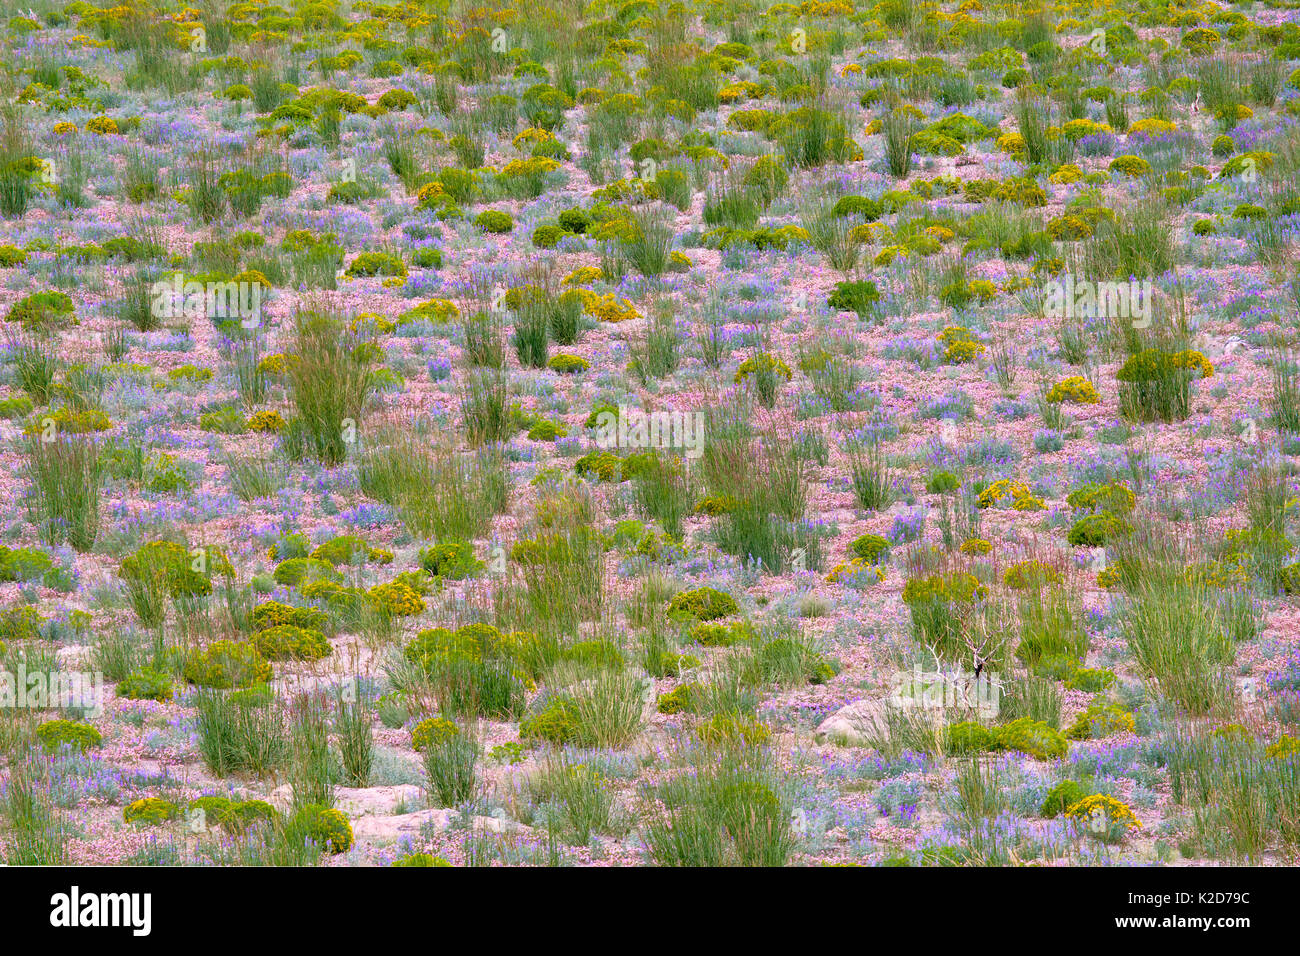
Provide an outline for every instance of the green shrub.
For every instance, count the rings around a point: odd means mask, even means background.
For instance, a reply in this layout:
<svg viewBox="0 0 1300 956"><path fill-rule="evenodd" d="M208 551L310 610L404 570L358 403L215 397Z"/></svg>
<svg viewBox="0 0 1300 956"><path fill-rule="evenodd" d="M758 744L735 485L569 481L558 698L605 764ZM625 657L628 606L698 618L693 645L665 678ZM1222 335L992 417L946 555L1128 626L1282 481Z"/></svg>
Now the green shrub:
<svg viewBox="0 0 1300 956"><path fill-rule="evenodd" d="M949 752L957 754L966 754L994 751L1017 751L1040 760L1058 759L1064 756L1068 748L1067 739L1045 722L1022 717L1000 726L988 727L976 722L960 722L949 725L945 730Z"/></svg>
<svg viewBox="0 0 1300 956"><path fill-rule="evenodd" d="M350 823L341 811L318 804L310 804L295 812L286 829L290 839L297 843L309 842L332 854L343 854L353 847L354 837Z"/></svg>
<svg viewBox="0 0 1300 956"><path fill-rule="evenodd" d="M549 224L544 224L535 228L531 236L531 240L534 246L541 249L554 249L567 233L559 225Z"/></svg>
<svg viewBox="0 0 1300 956"><path fill-rule="evenodd" d="M667 611L670 615L686 616L701 621L709 621L739 613L739 607L735 599L729 595L711 587L700 587L682 591L675 595L668 604Z"/></svg>
<svg viewBox="0 0 1300 956"><path fill-rule="evenodd" d="M1116 704L1098 703L1091 705L1077 717L1073 724L1065 731L1066 738L1072 740L1083 740L1103 738L1118 733L1131 733L1135 731L1135 719L1131 713Z"/></svg>
<svg viewBox="0 0 1300 956"><path fill-rule="evenodd" d="M238 800L220 796L210 795L197 798L190 802L189 807L191 814L202 815L198 818L204 825L213 824L233 833L242 832L257 823L270 822L276 818L276 811L270 803L262 800Z"/></svg>
<svg viewBox="0 0 1300 956"><path fill-rule="evenodd" d="M950 472L941 470L933 473L926 480L926 492L933 494L943 494L955 491L960 487L960 482L956 475Z"/></svg>
<svg viewBox="0 0 1300 956"><path fill-rule="evenodd" d="M1121 155L1113 159L1108 167L1111 171L1118 172L1131 177L1136 177L1145 175L1151 171L1150 163L1142 157L1134 155Z"/></svg>
<svg viewBox="0 0 1300 956"><path fill-rule="evenodd" d="M241 434L246 430L245 419L240 409L233 406L227 406L214 411L202 413L199 418L199 426L202 431L223 434Z"/></svg>
<svg viewBox="0 0 1300 956"><path fill-rule="evenodd" d="M696 711L699 689L698 685L692 684L683 684L659 696L656 706L657 711L663 714L692 713Z"/></svg>
<svg viewBox="0 0 1300 956"><path fill-rule="evenodd" d="M765 680L771 680L784 686L801 681L816 685L827 683L835 677L837 672L834 666L821 655L800 641L779 637L764 644L758 654L758 665Z"/></svg>
<svg viewBox="0 0 1300 956"><path fill-rule="evenodd" d="M277 583L287 587L299 587L309 582L320 580L342 583L343 577L332 563L314 558L290 558L277 565L273 572L272 577Z"/></svg>
<svg viewBox="0 0 1300 956"><path fill-rule="evenodd" d="M175 803L158 797L146 797L132 802L123 809L123 821L130 824L159 825L177 819L180 815L180 809Z"/></svg>
<svg viewBox="0 0 1300 956"><path fill-rule="evenodd" d="M7 321L20 323L25 329L44 329L62 327L73 324L74 303L70 296L61 292L51 290L29 294L16 301L10 308L6 316Z"/></svg>
<svg viewBox="0 0 1300 956"><path fill-rule="evenodd" d="M1040 760L1059 759L1066 754L1068 747L1066 740L1060 733L1044 722L1023 717L997 728L997 747L1001 750L1017 751Z"/></svg>
<svg viewBox="0 0 1300 956"><path fill-rule="evenodd" d="M996 731L976 722L967 721L950 724L946 730L948 748L951 753L960 755L983 752L996 749Z"/></svg>
<svg viewBox="0 0 1300 956"><path fill-rule="evenodd" d="M1279 585L1282 591L1287 594L1295 594L1300 593L1300 561L1281 568L1278 575Z"/></svg>
<svg viewBox="0 0 1300 956"><path fill-rule="evenodd" d="M702 645L712 647L726 647L753 637L753 631L746 622L736 622L732 624L722 624L702 622L691 627L688 633L691 640Z"/></svg>
<svg viewBox="0 0 1300 956"><path fill-rule="evenodd" d="M1061 583L1062 579L1060 572L1055 568L1036 559L1030 559L1012 564L1004 570L1003 583L1008 587L1015 589L1036 589Z"/></svg>
<svg viewBox="0 0 1300 956"><path fill-rule="evenodd" d="M758 196L763 206L769 206L785 189L789 179L789 175L784 165L777 157L769 155L759 158L746 172L743 178L744 186Z"/></svg>
<svg viewBox="0 0 1300 956"><path fill-rule="evenodd" d="M0 545L0 581L37 581L54 566L53 559L45 552L39 549L27 547L12 550Z"/></svg>
<svg viewBox="0 0 1300 956"><path fill-rule="evenodd" d="M385 564L391 563L394 555L385 550L371 547L358 537L349 535L341 535L317 547L310 553L310 557L319 561L325 561L336 567L351 564L357 555L361 555L364 560Z"/></svg>
<svg viewBox="0 0 1300 956"><path fill-rule="evenodd" d="M560 228L567 232L579 235L583 234L591 224L591 220L587 212L579 208L572 208L563 211L559 214L558 221Z"/></svg>
<svg viewBox="0 0 1300 956"><path fill-rule="evenodd" d="M221 548L211 546L189 550L173 541L155 541L140 547L137 551L123 559L120 574L129 584L142 586L159 585L172 597L201 597L212 593L212 576L217 574L231 579L235 571Z"/></svg>
<svg viewBox="0 0 1300 956"><path fill-rule="evenodd" d="M875 283L869 280L839 281L827 299L827 304L832 308L843 311L853 312L864 318L870 315L874 306L880 301L880 293Z"/></svg>
<svg viewBox="0 0 1300 956"><path fill-rule="evenodd" d="M591 364L585 359L576 355L564 353L557 353L546 363L548 368L562 374L572 374L588 370Z"/></svg>
<svg viewBox="0 0 1300 956"><path fill-rule="evenodd" d="M961 638L964 616L977 597L983 597L987 589L972 575L963 571L909 579L904 585L902 599L909 609L916 638L924 645L932 644L951 659L955 654L963 653L964 644Z"/></svg>
<svg viewBox="0 0 1300 956"><path fill-rule="evenodd" d="M882 213L881 204L877 201L866 197L855 195L850 195L839 198L834 205L832 211L837 217L854 216L860 217L869 222L878 220Z"/></svg>
<svg viewBox="0 0 1300 956"><path fill-rule="evenodd" d="M487 716L499 719L514 719L523 708L524 698L523 678L529 673L522 659L529 654L536 640L535 636L524 632L503 633L488 624L465 625L454 632L441 627L421 631L403 650L403 657L417 668L431 686L444 713Z"/></svg>
<svg viewBox="0 0 1300 956"><path fill-rule="evenodd" d="M273 675L273 668L250 643L238 641L218 640L202 650L192 650L184 661L182 674L188 682L200 687L221 689L249 687L269 681Z"/></svg>
<svg viewBox="0 0 1300 956"><path fill-rule="evenodd" d="M487 565L476 557L473 545L464 542L448 541L420 551L418 558L420 566L431 575L452 580L461 580L477 576Z"/></svg>
<svg viewBox="0 0 1300 956"><path fill-rule="evenodd" d="M9 419L23 418L31 414L35 406L32 398L24 394L18 394L0 401L0 418Z"/></svg>
<svg viewBox="0 0 1300 956"><path fill-rule="evenodd" d="M441 857L437 857L427 853L412 853L397 859L390 865L394 867L452 867L451 863Z"/></svg>
<svg viewBox="0 0 1300 956"><path fill-rule="evenodd" d="M849 552L865 561L873 564L877 563L888 554L891 544L887 539L879 535L868 533L860 536L849 544Z"/></svg>
<svg viewBox="0 0 1300 956"><path fill-rule="evenodd" d="M1120 515L1132 511L1136 502L1133 492L1123 484L1103 484L1089 483L1067 494L1067 504L1076 509L1083 509Z"/></svg>
<svg viewBox="0 0 1300 956"><path fill-rule="evenodd" d="M407 277L408 272L400 257L394 254L376 251L360 253L348 266L345 273L351 277L368 277L381 276L403 278Z"/></svg>
<svg viewBox="0 0 1300 956"><path fill-rule="evenodd" d="M507 212L493 209L481 211L474 219L475 226L484 232L498 234L509 233L513 228L513 220Z"/></svg>
<svg viewBox="0 0 1300 956"><path fill-rule="evenodd" d="M1072 806L1091 793L1075 780L1063 780L1053 787L1046 796L1039 810L1040 816L1047 818L1057 818Z"/></svg>
<svg viewBox="0 0 1300 956"><path fill-rule="evenodd" d="M1067 534L1067 540L1071 545L1079 547L1100 547L1131 532L1131 526L1121 518L1109 513L1103 513L1086 516L1076 521Z"/></svg>
<svg viewBox="0 0 1300 956"><path fill-rule="evenodd" d="M332 653L332 647L320 631L284 624L256 631L249 640L258 653L268 661L290 660L304 662L318 661Z"/></svg>
<svg viewBox="0 0 1300 956"><path fill-rule="evenodd" d="M1098 693L1111 687L1116 682L1116 676L1114 672L1105 668L1085 668L1079 667L1072 670L1064 682L1067 689L1084 691L1090 693Z"/></svg>
<svg viewBox="0 0 1300 956"><path fill-rule="evenodd" d="M0 638L12 641L36 640L41 637L41 626L46 620L31 606L19 606L0 610Z"/></svg>
<svg viewBox="0 0 1300 956"><path fill-rule="evenodd" d="M580 718L577 708L570 699L554 695L540 710L520 722L520 739L526 741L544 741L559 745L574 743L580 735Z"/></svg>
<svg viewBox="0 0 1300 956"><path fill-rule="evenodd" d="M1193 379L1209 377L1214 369L1201 353L1191 350L1175 352L1154 348L1149 348L1129 356L1116 374L1119 385L1120 408L1125 417L1137 421L1181 421L1190 414L1190 384Z"/></svg>
<svg viewBox="0 0 1300 956"><path fill-rule="evenodd" d="M433 717L422 721L412 729L412 747L417 751L422 751L431 745L444 743L460 732L456 725L452 722L443 718Z"/></svg>
<svg viewBox="0 0 1300 956"><path fill-rule="evenodd" d="M412 264L419 268L426 269L441 269L444 263L442 251L436 248L427 246L413 250L410 257Z"/></svg>
<svg viewBox="0 0 1300 956"><path fill-rule="evenodd" d="M171 700L174 695L173 683L170 675L154 668L146 667L133 672L118 683L116 692L119 697L138 700L148 699L160 702Z"/></svg>
<svg viewBox="0 0 1300 956"><path fill-rule="evenodd" d="M36 729L35 734L46 750L55 751L66 745L83 753L91 748L101 746L102 736L96 728L87 723L63 719L57 719L42 723Z"/></svg>
<svg viewBox="0 0 1300 956"><path fill-rule="evenodd" d="M255 631L282 625L324 631L328 624L328 616L321 610L314 608L293 607L274 601L267 601L254 608L252 614L252 624Z"/></svg>

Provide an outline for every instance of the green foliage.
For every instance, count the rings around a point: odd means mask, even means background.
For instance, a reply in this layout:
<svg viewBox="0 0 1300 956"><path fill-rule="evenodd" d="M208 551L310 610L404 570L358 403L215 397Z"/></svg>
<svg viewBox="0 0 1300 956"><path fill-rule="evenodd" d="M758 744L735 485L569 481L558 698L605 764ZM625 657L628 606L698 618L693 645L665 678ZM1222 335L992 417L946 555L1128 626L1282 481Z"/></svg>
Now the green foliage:
<svg viewBox="0 0 1300 956"><path fill-rule="evenodd" d="M468 733L455 732L429 734L420 749L432 802L438 806L453 807L461 805L472 796L475 784L475 771L480 749L477 743Z"/></svg>
<svg viewBox="0 0 1300 956"><path fill-rule="evenodd" d="M562 745L576 742L580 732L580 724L578 712L572 702L562 697L553 697L539 710L522 720L520 724L520 738L526 741L544 741L558 745Z"/></svg>
<svg viewBox="0 0 1300 956"><path fill-rule="evenodd" d="M1045 797L1039 811L1040 816L1047 818L1055 818L1061 816L1067 809L1080 801L1084 797L1089 795L1089 790L1076 781L1067 779L1060 782L1053 787Z"/></svg>
<svg viewBox="0 0 1300 956"><path fill-rule="evenodd" d="M418 557L419 565L431 575L452 580L462 580L476 576L487 566L475 556L475 549L471 544L455 541L449 541L421 550Z"/></svg>
<svg viewBox="0 0 1300 956"><path fill-rule="evenodd" d="M875 282L868 280L838 281L827 300L827 304L832 308L856 313L860 317L865 318L871 315L873 309L880 300L880 294Z"/></svg>
<svg viewBox="0 0 1300 956"><path fill-rule="evenodd" d="M678 615L702 621L709 621L739 613L739 607L734 598L727 594L710 587L702 587L678 592L668 604L667 611L670 615Z"/></svg>
<svg viewBox="0 0 1300 956"><path fill-rule="evenodd" d="M390 563L393 559L391 552L369 546L361 538L351 535L341 535L315 548L310 554L310 558L330 563L336 567L352 564L359 556L361 560L385 564Z"/></svg>
<svg viewBox="0 0 1300 956"><path fill-rule="evenodd" d="M868 533L860 536L850 543L848 552L869 563L877 563L888 554L891 545L887 538L874 534Z"/></svg>
<svg viewBox="0 0 1300 956"><path fill-rule="evenodd" d="M187 656L183 665L183 675L189 683L208 688L233 688L250 687L270 680L273 675L272 667L252 645L246 642L225 640L217 640L203 650L193 650Z"/></svg>
<svg viewBox="0 0 1300 956"><path fill-rule="evenodd" d="M1024 716L1000 726L989 727L973 722L951 723L945 730L948 748L952 753L966 754L990 751L1017 751L1039 760L1055 760L1064 756L1068 748L1067 740L1048 724Z"/></svg>
<svg viewBox="0 0 1300 956"><path fill-rule="evenodd" d="M159 702L166 702L174 697L174 689L171 675L152 668L146 667L135 671L119 682L116 692L119 697L138 700L153 700Z"/></svg>
<svg viewBox="0 0 1300 956"><path fill-rule="evenodd" d="M487 233L500 234L509 233L513 228L513 220L507 212L501 210L489 209L481 212L475 217L474 223L476 227Z"/></svg>
<svg viewBox="0 0 1300 956"><path fill-rule="evenodd" d="M269 661L285 661L311 662L320 660L332 654L332 647L321 632L288 624L281 624L262 629L252 635L250 642L259 655Z"/></svg>
<svg viewBox="0 0 1300 956"><path fill-rule="evenodd" d="M528 663L537 637L523 632L504 633L489 624L463 626L455 631L439 628L423 630L403 648L403 658L412 665L439 701L442 711L452 714L512 719L522 711L524 699L523 681L529 670Z"/></svg>
<svg viewBox="0 0 1300 956"><path fill-rule="evenodd" d="M20 323L25 329L36 330L64 327L73 324L74 302L66 293L52 290L27 295L17 300L10 308L6 316L6 321Z"/></svg>
<svg viewBox="0 0 1300 956"><path fill-rule="evenodd" d="M353 846L354 837L351 825L344 814L339 810L317 804L310 804L299 809L290 819L287 830L290 838L295 842L309 842L334 855L345 853Z"/></svg>
<svg viewBox="0 0 1300 956"><path fill-rule="evenodd" d="M276 583L289 587L300 587L310 582L321 580L342 583L343 577L332 563L315 558L291 558L279 563L274 570L272 576Z"/></svg>
<svg viewBox="0 0 1300 956"><path fill-rule="evenodd" d="M127 805L123 811L123 821L129 824L140 824L154 826L169 822L178 818L181 812L179 807L170 801L156 797L147 797L135 801Z"/></svg>
<svg viewBox="0 0 1300 956"><path fill-rule="evenodd" d="M251 620L255 631L259 631L278 626L287 625L300 628L322 631L327 627L328 616L317 608L294 607L275 601L268 601L260 604L253 609Z"/></svg>
<svg viewBox="0 0 1300 956"><path fill-rule="evenodd" d="M42 723L36 729L36 736L47 751L56 751L65 746L83 753L92 748L100 746L103 741L101 733L94 727L87 723L63 719L57 719Z"/></svg>
<svg viewBox="0 0 1300 956"><path fill-rule="evenodd" d="M1074 722L1064 733L1068 740L1085 740L1105 737L1118 733L1132 733L1135 729L1135 720L1132 713L1116 704L1094 703L1080 713Z"/></svg>

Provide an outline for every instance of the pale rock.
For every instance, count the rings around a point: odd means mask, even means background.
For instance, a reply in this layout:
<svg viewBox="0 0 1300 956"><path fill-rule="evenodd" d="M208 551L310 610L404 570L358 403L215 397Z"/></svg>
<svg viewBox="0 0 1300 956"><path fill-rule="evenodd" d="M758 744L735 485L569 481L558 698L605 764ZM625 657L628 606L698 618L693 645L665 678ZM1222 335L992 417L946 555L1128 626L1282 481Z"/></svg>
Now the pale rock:
<svg viewBox="0 0 1300 956"><path fill-rule="evenodd" d="M409 784L366 788L355 788L335 787L336 806L350 818L372 815L390 815L400 806L418 806L423 803L422 792L419 786Z"/></svg>
<svg viewBox="0 0 1300 956"><path fill-rule="evenodd" d="M86 645L68 645L57 649L56 658L61 668L69 669L74 665L81 665L90 659L94 649Z"/></svg>
<svg viewBox="0 0 1300 956"><path fill-rule="evenodd" d="M846 705L824 720L815 731L818 742L829 742L844 746L871 746L874 741L888 739L889 727L887 716L889 704L882 700L864 699Z"/></svg>
<svg viewBox="0 0 1300 956"><path fill-rule="evenodd" d="M292 785L285 784L273 789L266 799L273 807L282 812L287 812L292 807L293 799L293 794Z"/></svg>
<svg viewBox="0 0 1300 956"><path fill-rule="evenodd" d="M388 843L399 839L404 836L417 836L426 829L446 831L459 824L461 817L457 811L449 809L428 809L402 815L364 816L352 821L353 834L357 840L378 843ZM508 830L527 832L528 828L498 817L474 816L472 820L473 829L477 832L501 833Z"/></svg>

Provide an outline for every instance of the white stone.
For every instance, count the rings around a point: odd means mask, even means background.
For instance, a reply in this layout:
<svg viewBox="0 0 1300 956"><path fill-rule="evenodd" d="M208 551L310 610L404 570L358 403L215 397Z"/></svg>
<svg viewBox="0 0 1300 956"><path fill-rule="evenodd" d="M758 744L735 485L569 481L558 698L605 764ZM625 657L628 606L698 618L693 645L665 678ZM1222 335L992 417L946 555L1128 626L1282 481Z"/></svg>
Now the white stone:
<svg viewBox="0 0 1300 956"><path fill-rule="evenodd" d="M883 700L864 699L846 705L824 720L817 728L816 735L819 742L828 742L846 746L870 746L876 741L888 738L889 730L887 715L889 705Z"/></svg>
<svg viewBox="0 0 1300 956"><path fill-rule="evenodd" d="M372 815L391 815L399 806L416 807L424 805L421 787L404 783L403 785L362 788L335 787L336 806L350 818Z"/></svg>

